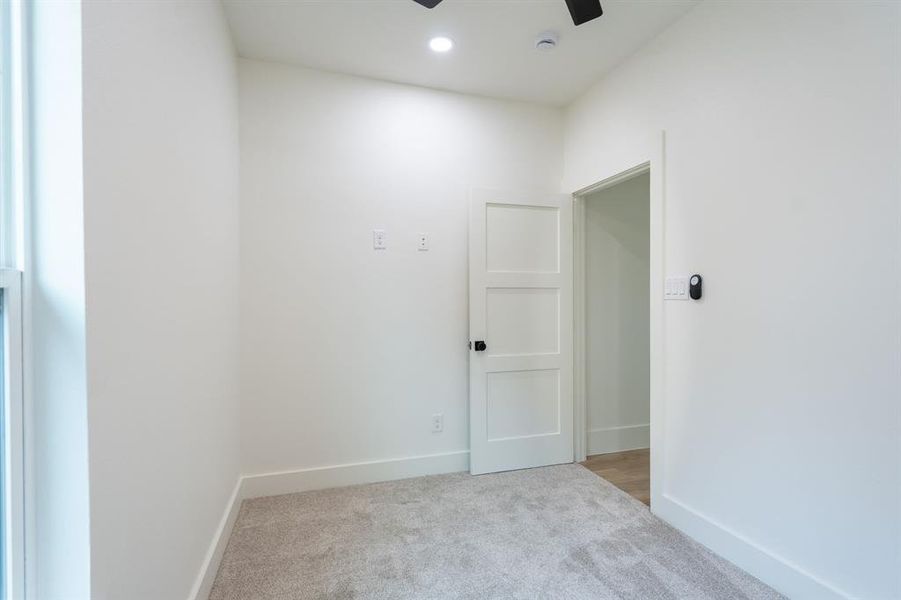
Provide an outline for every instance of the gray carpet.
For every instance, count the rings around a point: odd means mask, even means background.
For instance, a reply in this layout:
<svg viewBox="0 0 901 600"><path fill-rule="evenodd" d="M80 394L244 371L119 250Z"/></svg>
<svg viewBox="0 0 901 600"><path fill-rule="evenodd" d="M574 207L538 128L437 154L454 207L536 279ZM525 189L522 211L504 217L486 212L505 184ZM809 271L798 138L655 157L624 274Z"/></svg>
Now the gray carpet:
<svg viewBox="0 0 901 600"><path fill-rule="evenodd" d="M642 504L579 465L564 465L491 475L453 474L247 500L242 506L210 596L211 600L462 598L647 599L768 599L782 596L654 517Z"/></svg>

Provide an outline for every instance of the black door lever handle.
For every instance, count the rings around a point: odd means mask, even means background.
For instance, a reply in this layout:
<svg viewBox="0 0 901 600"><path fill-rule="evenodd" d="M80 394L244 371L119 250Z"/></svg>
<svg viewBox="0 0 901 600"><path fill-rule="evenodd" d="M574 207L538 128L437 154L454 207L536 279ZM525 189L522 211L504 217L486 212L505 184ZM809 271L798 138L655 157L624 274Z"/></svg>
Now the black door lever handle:
<svg viewBox="0 0 901 600"><path fill-rule="evenodd" d="M474 350L478 352L481 352L486 350L487 348L486 343L483 341L479 340L474 342Z"/></svg>

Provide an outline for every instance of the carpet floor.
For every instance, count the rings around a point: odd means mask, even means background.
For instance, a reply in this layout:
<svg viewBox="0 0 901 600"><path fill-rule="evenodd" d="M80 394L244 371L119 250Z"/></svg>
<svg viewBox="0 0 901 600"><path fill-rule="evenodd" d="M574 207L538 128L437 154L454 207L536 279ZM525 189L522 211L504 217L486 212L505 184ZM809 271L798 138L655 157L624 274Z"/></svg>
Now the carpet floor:
<svg viewBox="0 0 901 600"><path fill-rule="evenodd" d="M653 516L644 505L579 465L563 465L489 475L450 474L247 500L243 503L209 599L214 600L390 599L688 599L782 599L778 593Z"/></svg>

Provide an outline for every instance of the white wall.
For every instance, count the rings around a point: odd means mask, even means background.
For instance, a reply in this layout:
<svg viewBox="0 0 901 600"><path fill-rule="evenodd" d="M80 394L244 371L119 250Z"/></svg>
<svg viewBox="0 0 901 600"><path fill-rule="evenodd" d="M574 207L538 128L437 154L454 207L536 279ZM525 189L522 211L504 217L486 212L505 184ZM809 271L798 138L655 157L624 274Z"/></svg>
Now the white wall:
<svg viewBox="0 0 901 600"><path fill-rule="evenodd" d="M90 443L92 599L174 599L188 597L239 473L237 421L238 255L238 171L237 82L234 52L220 4L214 1L183 2L83 2L85 215L88 375Z"/></svg>
<svg viewBox="0 0 901 600"><path fill-rule="evenodd" d="M588 414L588 455L649 447L650 380L649 313L649 262L650 176L644 174L585 197L585 252L587 400Z"/></svg>
<svg viewBox="0 0 901 600"><path fill-rule="evenodd" d="M668 303L665 315L665 503L654 509L794 597L825 598L831 594L883 599L901 597L899 554L901 535L901 277L899 270L899 190L901 186L901 57L899 4L894 2L708 2L700 5L576 102L566 115L565 190L578 189L647 159L645 141L650 133L666 129L665 244L668 273L701 272L705 278L705 301Z"/></svg>
<svg viewBox="0 0 901 600"><path fill-rule="evenodd" d="M82 161L82 45L80 4L67 2L37 2L30 4L30 69L32 76L30 95L31 142L30 169L31 181L27 220L24 294L26 397L31 413L26 434L32 476L28 484L33 509L26 524L28 543L27 567L31 575L30 597L42 599L90 598L90 531L88 477L88 428L85 338L84 231Z"/></svg>
<svg viewBox="0 0 901 600"><path fill-rule="evenodd" d="M463 451L468 450L467 273L468 186L558 190L561 175L562 117L560 111L244 60L240 64L241 133L242 423L245 473L259 473ZM388 249L372 250L372 229L387 230ZM418 253L415 238L418 231L430 234L431 250ZM431 414L444 414L444 433L431 434Z"/></svg>

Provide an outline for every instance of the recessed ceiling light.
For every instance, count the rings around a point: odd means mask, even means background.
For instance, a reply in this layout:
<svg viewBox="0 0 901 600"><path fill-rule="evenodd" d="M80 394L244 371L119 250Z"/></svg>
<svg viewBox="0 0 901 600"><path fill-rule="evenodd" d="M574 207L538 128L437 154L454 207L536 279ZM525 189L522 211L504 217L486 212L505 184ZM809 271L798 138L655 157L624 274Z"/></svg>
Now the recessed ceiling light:
<svg viewBox="0 0 901 600"><path fill-rule="evenodd" d="M452 49L454 45L453 41L449 38L445 37L435 37L430 40L429 45L432 50L440 53L447 52Z"/></svg>

